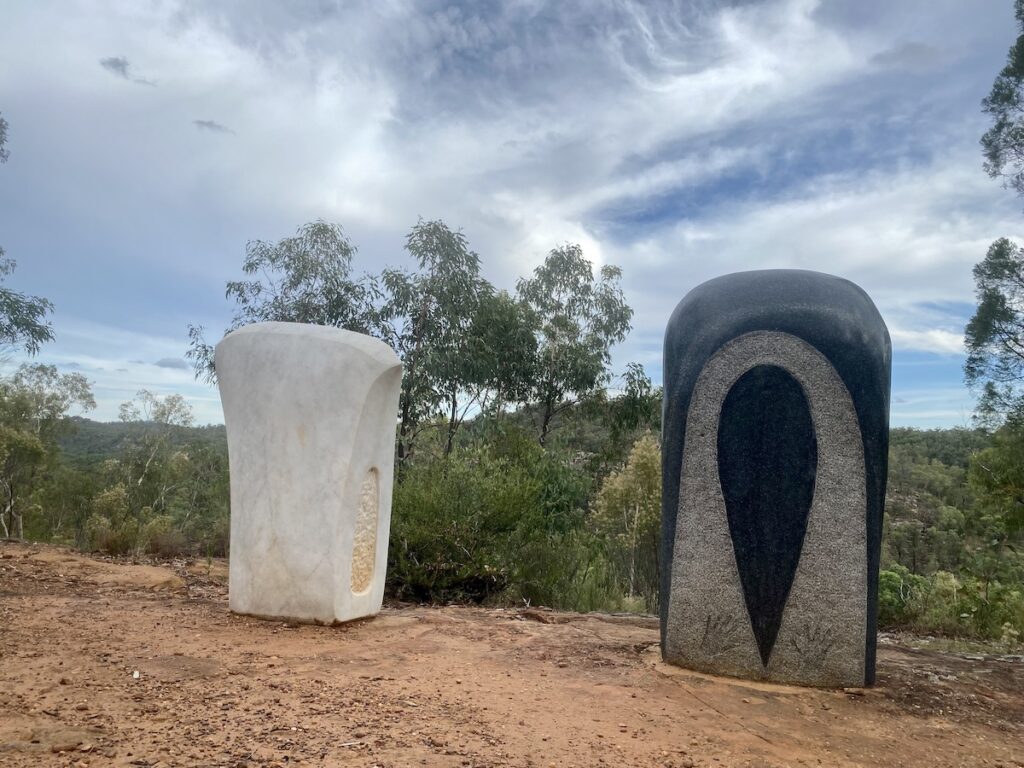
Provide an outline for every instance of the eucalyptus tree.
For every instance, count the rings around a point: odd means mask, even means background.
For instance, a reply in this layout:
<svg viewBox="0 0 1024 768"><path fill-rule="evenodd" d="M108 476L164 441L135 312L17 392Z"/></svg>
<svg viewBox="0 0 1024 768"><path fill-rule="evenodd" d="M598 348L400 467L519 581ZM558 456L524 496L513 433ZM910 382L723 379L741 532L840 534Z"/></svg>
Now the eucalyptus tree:
<svg viewBox="0 0 1024 768"><path fill-rule="evenodd" d="M567 244L552 250L531 277L519 280L517 287L518 296L533 312L537 337L533 382L529 393L530 401L540 407L539 442L545 444L554 417L582 398L592 394L609 381L610 350L613 345L624 340L631 327L632 310L626 302L620 285L621 269L611 265L602 266L596 277L579 244Z"/></svg>
<svg viewBox="0 0 1024 768"><path fill-rule="evenodd" d="M1016 469L1024 448L1024 263L1024 248L1007 238L1000 238L991 245L985 257L973 270L978 305L965 330L965 344L968 353L964 368L966 382L980 393L975 417L983 427L998 428L991 447L980 453L972 464L972 483L981 499L980 506L1004 516L1018 528L1024 525L1021 500L1022 476ZM992 178L1002 178L1006 186L1024 197L1024 0L1016 0L1014 7L1019 35L1009 51L1006 64L997 76L989 94L982 102L983 111L992 118L992 124L981 140L985 161L984 168Z"/></svg>
<svg viewBox="0 0 1024 768"><path fill-rule="evenodd" d="M369 276L353 277L352 263L356 250L338 225L318 220L299 227L295 236L274 243L257 240L247 243L242 268L245 278L227 282L225 296L235 304L235 310L226 334L247 324L271 321L297 322L331 326L374 335L382 335L382 324L377 305L380 293L375 280ZM202 326L189 325L189 336L191 341L187 356L193 363L197 376L211 382L215 379L213 345L206 343Z"/></svg>
<svg viewBox="0 0 1024 768"><path fill-rule="evenodd" d="M983 111L992 118L992 125L981 139L985 160L985 170L994 178L1003 178L1007 186L1024 196L1024 0L1016 0L1014 5L1015 17L1019 34L1008 53L1006 65L997 76L989 94L982 102Z"/></svg>
<svg viewBox="0 0 1024 768"><path fill-rule="evenodd" d="M79 373L60 374L54 366L24 364L13 375L0 381L0 530L4 537L13 536L21 538L23 534L23 520L30 495L35 489L44 470L54 462L59 451L57 439L71 429L69 416L74 410L83 413L96 406L88 381Z"/></svg>
<svg viewBox="0 0 1024 768"><path fill-rule="evenodd" d="M478 372L477 383L481 390L480 405L482 411L500 419L506 407L528 400L536 371L537 338L535 332L536 321L531 308L524 302L502 290L489 295L481 304L474 318L470 333Z"/></svg>
<svg viewBox="0 0 1024 768"><path fill-rule="evenodd" d="M117 461L116 478L125 485L131 509L141 520L144 507L157 514L167 509L169 499L178 486L180 473L175 471L183 464L183 458L173 440L175 432L193 425L193 414L190 404L179 394L158 395L144 389L138 392L133 400L122 403L119 409L119 418L124 423L141 423L149 427L140 432L137 438L126 442Z"/></svg>
<svg viewBox="0 0 1024 768"><path fill-rule="evenodd" d="M444 222L420 220L407 235L405 247L419 271L389 269L382 274L382 281L388 297L382 312L390 321L389 340L403 361L404 371L399 406L398 458L403 461L410 455L420 431L435 417L444 413L446 422L445 454L451 453L456 433L469 409L478 402L486 376L486 362L482 354L484 333L476 317L494 296L494 289L480 274L480 257L470 249L465 235L448 227Z"/></svg>
<svg viewBox="0 0 1024 768"><path fill-rule="evenodd" d="M596 497L593 524L605 543L607 553L619 574L628 599L642 598L648 611L657 612L659 575L658 569L661 513L661 450L657 439L648 433L640 437L633 446L624 467L606 477Z"/></svg>
<svg viewBox="0 0 1024 768"><path fill-rule="evenodd" d="M977 412L980 422L995 427L1008 417L1017 422L1024 422L1024 401L1020 387L1024 379L1024 249L1004 237L993 243L986 256L973 270L978 306L966 327L965 339L968 355L965 364L965 377L968 384L981 389Z"/></svg>
<svg viewBox="0 0 1024 768"><path fill-rule="evenodd" d="M13 290L1 284L15 271L16 263L13 259L3 258L3 249L0 247L0 348L10 349L20 349L30 355L36 354L43 343L54 339L52 325L46 318L53 310L53 304L47 299Z"/></svg>
<svg viewBox="0 0 1024 768"><path fill-rule="evenodd" d="M1018 422L1024 415L1024 401L1020 386L1024 376L1024 250L1008 238L1001 238L991 245L985 257L973 270L978 307L966 328L965 338L968 355L965 365L965 377L968 385L981 389L977 415L982 423L993 427L1009 417ZM984 169L994 178L1002 178L1006 186L1024 197L1024 0L1016 0L1014 7L1019 35L1009 51L1006 64L997 76L989 94L982 102L983 111L992 118L992 124L981 140L985 160Z"/></svg>
<svg viewBox="0 0 1024 768"><path fill-rule="evenodd" d="M621 467L636 440L646 431L660 432L662 389L654 386L641 363L631 362L619 379L618 393L600 390L587 399L582 414L603 424L607 430L607 436L593 452L588 463L595 476L602 479L611 471Z"/></svg>

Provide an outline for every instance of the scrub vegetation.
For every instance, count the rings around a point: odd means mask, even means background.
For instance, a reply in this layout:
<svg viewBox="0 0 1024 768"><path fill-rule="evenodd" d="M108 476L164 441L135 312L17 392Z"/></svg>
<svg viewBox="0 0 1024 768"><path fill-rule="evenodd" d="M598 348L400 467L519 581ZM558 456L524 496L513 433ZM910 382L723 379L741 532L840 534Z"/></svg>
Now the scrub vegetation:
<svg viewBox="0 0 1024 768"><path fill-rule="evenodd" d="M408 249L413 268L376 275L351 275L352 247L338 227L314 221L285 242L249 244L243 269L246 279L227 286L238 310L233 327L269 319L329 323L373 333L393 346L406 367L396 426L396 473L388 573L389 594L404 601L540 605L576 610L656 612L661 494L659 431L661 393L638 363L615 376L608 351L627 334L631 315L613 266L595 273L577 245L560 246L513 294L497 291L479 275L479 261L462 235L440 222L419 222L409 235ZM229 509L228 460L223 426L196 427L185 399L143 392L122 406L118 423L97 423L82 417L95 405L86 379L43 365L25 364L3 380L0 404L0 524L5 537L55 541L116 555L209 557L227 554ZM1024 631L1024 506L1024 428L1012 418L991 429L893 430L880 588L882 627L998 642L1015 649ZM195 327L191 352L199 376L212 377L211 350Z"/></svg>

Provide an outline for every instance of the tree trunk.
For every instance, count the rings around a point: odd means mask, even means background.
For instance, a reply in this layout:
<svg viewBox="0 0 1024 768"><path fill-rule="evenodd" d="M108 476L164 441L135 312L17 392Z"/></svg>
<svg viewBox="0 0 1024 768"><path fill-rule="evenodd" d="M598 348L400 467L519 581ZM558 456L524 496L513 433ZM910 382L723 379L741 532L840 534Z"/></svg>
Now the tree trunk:
<svg viewBox="0 0 1024 768"><path fill-rule="evenodd" d="M411 443L412 438L411 434L415 425L412 422L412 396L415 385L420 352L423 342L423 329L429 314L430 295L423 295L421 302L418 317L411 330L412 338L412 347L408 359L408 368L403 377L403 389L401 400L401 426L399 431L398 454L399 463L410 457L412 448ZM409 387L404 387L406 380Z"/></svg>
<svg viewBox="0 0 1024 768"><path fill-rule="evenodd" d="M411 427L410 420L409 393L403 393L400 412L400 424L398 437L397 456L399 463L405 460L409 454L409 447L408 443L410 427Z"/></svg>
<svg viewBox="0 0 1024 768"><path fill-rule="evenodd" d="M16 493L13 484L7 483L7 500L4 511L7 515L8 519L4 526L5 538L13 536L19 540L23 540L23 534L20 515L15 512L15 501Z"/></svg>
<svg viewBox="0 0 1024 768"><path fill-rule="evenodd" d="M635 503L631 536L630 557L630 576L629 597L632 601L635 592L636 572L637 540L637 528L639 516L639 503Z"/></svg>
<svg viewBox="0 0 1024 768"><path fill-rule="evenodd" d="M552 402L550 400L546 400L542 417L541 429L539 438L539 442L542 447L546 445L546 439L549 431L550 425L554 410Z"/></svg>
<svg viewBox="0 0 1024 768"><path fill-rule="evenodd" d="M444 457L448 457L452 451L455 434L459 426L458 417L458 411L457 390L453 389L451 396L451 400L450 405L451 409L448 427L447 441L444 453Z"/></svg>

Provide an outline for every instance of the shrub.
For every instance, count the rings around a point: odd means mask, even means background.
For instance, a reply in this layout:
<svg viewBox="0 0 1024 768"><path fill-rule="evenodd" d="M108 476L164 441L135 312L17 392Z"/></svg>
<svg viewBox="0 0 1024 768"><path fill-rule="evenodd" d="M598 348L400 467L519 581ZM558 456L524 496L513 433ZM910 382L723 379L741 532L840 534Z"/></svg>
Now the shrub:
<svg viewBox="0 0 1024 768"><path fill-rule="evenodd" d="M922 597L928 582L925 578L911 573L905 566L896 565L892 569L881 571L879 577L878 604L878 623L883 628L908 629L914 626L919 618L922 610Z"/></svg>
<svg viewBox="0 0 1024 768"><path fill-rule="evenodd" d="M175 557L186 553L190 550L189 541L183 532L175 528L173 519L168 515L160 515L149 520L143 527L139 537L139 548L150 554L160 557Z"/></svg>
<svg viewBox="0 0 1024 768"><path fill-rule="evenodd" d="M128 554L134 549L137 536L137 530L134 525L113 525L109 519L95 512L87 520L85 526L87 544L90 550L116 555Z"/></svg>
<svg viewBox="0 0 1024 768"><path fill-rule="evenodd" d="M593 525L614 568L619 591L632 605L638 601L650 612L658 611L659 583L658 558L661 517L661 453L657 439L648 433L635 442L624 468L607 476L597 496Z"/></svg>
<svg viewBox="0 0 1024 768"><path fill-rule="evenodd" d="M584 562L593 555L580 536L588 487L587 478L561 455L545 451L513 429L489 446L470 445L445 458L424 456L404 466L394 492L388 576L389 592L400 598L428 601L465 601L522 600L549 604L565 602L573 578L594 578L595 568Z"/></svg>

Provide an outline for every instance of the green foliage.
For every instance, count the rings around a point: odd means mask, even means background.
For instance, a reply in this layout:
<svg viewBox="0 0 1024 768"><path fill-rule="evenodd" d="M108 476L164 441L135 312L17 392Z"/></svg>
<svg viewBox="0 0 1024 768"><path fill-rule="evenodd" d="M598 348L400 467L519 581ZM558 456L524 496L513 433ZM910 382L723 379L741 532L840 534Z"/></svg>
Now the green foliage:
<svg viewBox="0 0 1024 768"><path fill-rule="evenodd" d="M47 442L56 441L72 427L65 417L75 410L86 412L95 408L96 404L89 382L81 373L61 374L53 365L25 364L17 369L10 380L10 386L24 404L22 417L27 428Z"/></svg>
<svg viewBox="0 0 1024 768"><path fill-rule="evenodd" d="M0 506L0 534L23 538L25 513L35 509L32 495L45 471L55 464L58 453L57 438L67 431L67 416L74 407L85 411L94 407L95 403L87 381L79 374L59 374L54 366L24 364L11 376L0 381Z"/></svg>
<svg viewBox="0 0 1024 768"><path fill-rule="evenodd" d="M118 483L97 494L93 501L93 512L85 523L86 541L89 548L113 554L125 554L137 548L140 530L139 520L131 514L130 498L127 487L122 483Z"/></svg>
<svg viewBox="0 0 1024 768"><path fill-rule="evenodd" d="M1024 526L1024 427L1015 421L999 429L993 436L991 446L977 454L971 462L970 473L970 484L983 499L985 507L995 512L996 517L1005 521L1007 530L1018 530ZM1004 534L996 531L995 536L1002 539Z"/></svg>
<svg viewBox="0 0 1024 768"><path fill-rule="evenodd" d="M985 158L985 170L994 178L1002 177L1008 186L1024 196L1024 91L1024 0L1016 0L1014 5L1016 21L1020 34L1008 53L1006 65L996 78L990 93L982 102L983 111L992 118L992 126L983 136L981 142Z"/></svg>
<svg viewBox="0 0 1024 768"><path fill-rule="evenodd" d="M271 321L296 322L333 326L364 333L380 332L381 320L374 304L378 291L375 281L367 277L355 279L350 275L355 248L337 225L318 220L301 226L296 235L273 243L258 240L247 243L242 268L247 279L227 282L226 297L235 301L235 311L226 333L248 324ZM205 342L202 327L189 325L191 344L187 356L193 363L197 376L214 382L213 346Z"/></svg>
<svg viewBox="0 0 1024 768"><path fill-rule="evenodd" d="M293 321L339 327L378 336L393 347L405 365L399 409L398 457L401 463L410 455L421 430L443 426L446 433L445 452L453 451L458 430L473 411L501 412L508 404L517 404L528 396L537 341L531 311L522 303L495 289L480 276L480 261L463 234L438 221L420 221L410 230L405 247L414 264L414 269L386 269L381 276L352 277L351 265L354 248L337 226L320 221L301 227L297 236L272 245L259 241L248 243L242 269L251 279L228 282L226 294L237 305L228 333L242 325L264 321ZM189 326L191 345L188 354L199 376L214 381L213 347L205 341L202 327Z"/></svg>
<svg viewBox="0 0 1024 768"><path fill-rule="evenodd" d="M980 389L980 398L976 415L980 423L993 428L1007 419L1024 420L1024 404L1020 384L1024 371L1024 319L1021 313L1024 302L1024 251L1005 237L991 244L986 256L974 269L978 308L967 326L965 335L968 357L965 363L965 378L969 384ZM1014 7L1019 34L1008 55L1006 65L996 78L990 93L982 102L983 111L991 117L993 123L981 140L985 161L985 170L994 178L1002 177L1007 186L1024 196L1024 0L1016 0Z"/></svg>
<svg viewBox="0 0 1024 768"><path fill-rule="evenodd" d="M46 447L38 436L27 430L3 425L0 429L0 502L3 506L0 512L0 527L5 538L13 535L19 538L23 538L23 519L28 499L26 490L30 488L35 477L40 472L48 457Z"/></svg>
<svg viewBox="0 0 1024 768"><path fill-rule="evenodd" d="M518 511L532 502L537 489L528 485L526 478L507 463L481 454L475 457L463 456L438 466L436 461L426 461L408 468L394 494L389 574L392 590L401 598L438 601L463 600L482 601L505 592L513 578L508 558L519 527Z"/></svg>
<svg viewBox="0 0 1024 768"><path fill-rule="evenodd" d="M1024 403L1020 397L1019 384L1024 373L1024 250L1004 237L992 244L985 258L973 269L978 306L965 331L965 341L968 353L964 369L967 383L982 390L977 414L982 422L991 426L999 423L1006 417L1024 417Z"/></svg>
<svg viewBox="0 0 1024 768"><path fill-rule="evenodd" d="M966 470L973 455L990 444L990 435L983 430L958 428L925 430L912 428L896 428L890 429L890 437L891 461L897 456L907 461L926 462L933 460L949 467L958 467Z"/></svg>
<svg viewBox="0 0 1024 768"><path fill-rule="evenodd" d="M590 439L591 455L589 464L592 474L598 479L604 478L610 470L621 466L636 440L650 430L660 431L661 421L662 389L653 386L642 365L635 363L628 363L626 372L621 376L622 390L618 396L611 397L604 390L600 390L581 404L584 420L604 428ZM579 446L580 437L578 433L574 437Z"/></svg>
<svg viewBox="0 0 1024 768"><path fill-rule="evenodd" d="M0 285L0 346L19 348L32 356L38 352L42 344L53 339L52 325L45 319L53 310L53 305L47 299L18 292L4 286ZM4 253L0 247L0 284L16 270L16 261L3 257Z"/></svg>
<svg viewBox="0 0 1024 768"><path fill-rule="evenodd" d="M516 599L549 603L558 603L565 586L583 573L579 540L588 488L586 478L562 457L542 450L515 428L491 445L470 445L447 457L423 455L409 463L394 493L389 571L389 589L400 598L434 601Z"/></svg>
<svg viewBox="0 0 1024 768"><path fill-rule="evenodd" d="M79 468L92 468L106 460L119 456L128 444L145 440L145 433L166 429L167 437L173 447L180 449L193 444L205 445L226 454L227 446L224 424L180 427L172 424L169 428L152 422L136 421L99 422L84 418L74 417L68 419L69 430L58 441L64 459L70 464Z"/></svg>
<svg viewBox="0 0 1024 768"><path fill-rule="evenodd" d="M391 322L390 340L405 367L399 405L399 429L398 458L403 460L410 455L421 425L440 410L448 413L446 453L451 453L456 433L470 406L476 402L484 377L481 345L477 343L476 332L480 330L474 319L481 307L493 294L493 287L480 277L480 260L462 233L452 230L442 222L420 220L407 237L406 248L419 271L386 270L381 278L389 295L383 313Z"/></svg>
<svg viewBox="0 0 1024 768"><path fill-rule="evenodd" d="M882 627L974 639L998 641L1012 650L1018 644L1024 622L1024 590L1019 583L1010 585L999 582L985 582L970 576L960 576L940 570L927 577L913 574L901 566L881 571L879 585L879 622Z"/></svg>
<svg viewBox="0 0 1024 768"><path fill-rule="evenodd" d="M648 612L656 612L658 607L659 572L658 565L661 516L661 454L659 442L650 434L640 438L634 445L624 468L607 476L597 496L593 523L605 545L606 551L615 568L618 583L629 601L640 598Z"/></svg>
<svg viewBox="0 0 1024 768"><path fill-rule="evenodd" d="M147 428L129 433L132 437L124 441L115 456L106 460L96 471L102 479L103 489L94 495L90 516L84 526L83 543L91 548L120 554L148 552L165 556L183 553L226 554L229 486L226 445L199 440L180 445L174 437L188 433L192 420L191 409L180 395L157 396L143 389L134 399L120 406L124 423L145 423Z"/></svg>
<svg viewBox="0 0 1024 768"><path fill-rule="evenodd" d="M49 540L84 548L87 542L85 525L92 511L92 501L98 491L99 479L95 473L74 469L59 458L52 463L31 493L32 509L25 517L25 537L31 540Z"/></svg>
<svg viewBox="0 0 1024 768"><path fill-rule="evenodd" d="M625 339L631 326L632 310L627 304L620 286L621 270L611 265L603 266L597 279L580 246L575 244L567 244L551 251L542 265L536 268L532 276L519 281L517 291L521 300L532 309L536 319L538 339L530 397L540 408L539 441L544 445L554 417L580 399L592 394L609 380L607 369L612 345Z"/></svg>
<svg viewBox="0 0 1024 768"><path fill-rule="evenodd" d="M891 434L889 474L879 598L880 626L975 639L999 640L1021 630L1020 590L1024 580L1024 562L1021 558L1021 534L1013 526L1015 465L1019 458L1015 434L1008 425L993 437L977 430L893 430Z"/></svg>
<svg viewBox="0 0 1024 768"><path fill-rule="evenodd" d="M911 626L917 617L921 596L927 584L927 578L911 573L905 566L897 565L890 569L881 571L879 577L878 604L878 621L880 626L888 628L906 628Z"/></svg>

